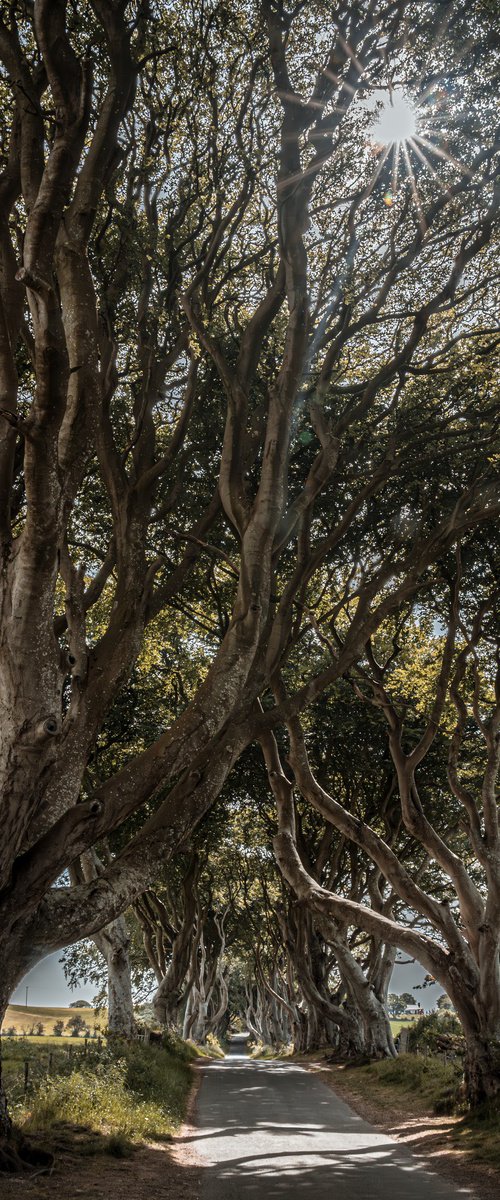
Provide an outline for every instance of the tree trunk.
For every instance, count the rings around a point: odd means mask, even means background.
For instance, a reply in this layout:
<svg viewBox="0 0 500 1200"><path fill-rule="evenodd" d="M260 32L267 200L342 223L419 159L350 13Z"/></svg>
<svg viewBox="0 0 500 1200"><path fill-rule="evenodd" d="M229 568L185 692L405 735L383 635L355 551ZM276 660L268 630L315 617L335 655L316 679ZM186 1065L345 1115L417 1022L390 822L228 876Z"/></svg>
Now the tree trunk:
<svg viewBox="0 0 500 1200"><path fill-rule="evenodd" d="M132 995L131 974L129 951L130 939L125 918L123 913L92 936L95 945L106 961L108 980L108 1029L111 1034L124 1037L131 1037L135 1030ZM103 863L94 849L81 856L80 865L74 864L70 873L76 882L81 872L86 880L98 879L104 869Z"/></svg>
<svg viewBox="0 0 500 1200"><path fill-rule="evenodd" d="M133 1006L129 952L129 944L130 940L125 920L122 915L93 937L94 942L106 960L108 977L108 1029L111 1034L128 1038L133 1036L135 1029Z"/></svg>
<svg viewBox="0 0 500 1200"><path fill-rule="evenodd" d="M471 1035L466 1034L466 1052L464 1064L465 1081L468 1103L474 1108L491 1100L497 1098L500 1093L500 1039L486 1036Z"/></svg>
<svg viewBox="0 0 500 1200"><path fill-rule="evenodd" d="M0 1039L0 1172L14 1172L35 1170L39 1173L52 1167L55 1158L51 1153L38 1147L34 1147L26 1141L21 1131L14 1127L8 1110L7 1096L3 1081L2 1062L3 1054L2 1039ZM0 1027L4 1020L10 994L25 973L24 969L10 986L2 988L0 995Z"/></svg>
<svg viewBox="0 0 500 1200"><path fill-rule="evenodd" d="M463 981L455 977L446 985L446 990L454 1004L463 1028L466 1046L464 1069L466 1092L468 1102L473 1108L500 1096L500 999L498 995L490 997L490 1003L483 1002L479 990L472 994Z"/></svg>
<svg viewBox="0 0 500 1200"><path fill-rule="evenodd" d="M200 869L198 854L193 854L182 882L183 904L183 916L181 926L173 940L170 963L153 998L153 1007L157 1018L162 1025L177 1025L179 1009L182 1001L182 990L190 964L193 940L196 936L196 917L198 905L198 895L197 886Z"/></svg>

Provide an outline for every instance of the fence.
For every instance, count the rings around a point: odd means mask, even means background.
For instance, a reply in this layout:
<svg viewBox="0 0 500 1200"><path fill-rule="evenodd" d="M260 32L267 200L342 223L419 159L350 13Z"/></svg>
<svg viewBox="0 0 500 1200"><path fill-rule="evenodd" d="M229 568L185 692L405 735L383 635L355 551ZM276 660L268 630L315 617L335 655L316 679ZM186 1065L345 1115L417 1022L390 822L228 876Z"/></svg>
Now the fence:
<svg viewBox="0 0 500 1200"><path fill-rule="evenodd" d="M68 1074L85 1061L93 1065L102 1058L103 1042L101 1037L94 1039L83 1038L81 1046L70 1042L65 1045L61 1038L61 1044L52 1044L46 1049L41 1046L30 1048L30 1053L21 1045L22 1039L11 1040L2 1037L2 1052L3 1070L11 1101L17 1103L27 1098L42 1081L53 1074Z"/></svg>

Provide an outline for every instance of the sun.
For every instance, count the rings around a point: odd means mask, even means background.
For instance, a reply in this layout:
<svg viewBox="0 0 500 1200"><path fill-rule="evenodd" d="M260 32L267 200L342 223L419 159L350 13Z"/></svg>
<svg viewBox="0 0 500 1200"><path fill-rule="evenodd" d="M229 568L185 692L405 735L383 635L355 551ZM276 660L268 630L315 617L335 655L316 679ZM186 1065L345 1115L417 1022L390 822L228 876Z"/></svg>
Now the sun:
<svg viewBox="0 0 500 1200"><path fill-rule="evenodd" d="M411 100L402 89L393 89L390 93L376 116L370 131L370 139L373 143L390 145L411 140L417 132L417 123L416 110Z"/></svg>

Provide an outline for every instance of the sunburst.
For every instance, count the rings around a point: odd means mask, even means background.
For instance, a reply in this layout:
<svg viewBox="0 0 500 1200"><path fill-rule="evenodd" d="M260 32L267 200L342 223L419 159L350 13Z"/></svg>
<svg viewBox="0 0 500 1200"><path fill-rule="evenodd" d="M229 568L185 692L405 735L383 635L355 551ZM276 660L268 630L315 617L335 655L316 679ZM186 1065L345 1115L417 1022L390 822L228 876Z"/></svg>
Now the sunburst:
<svg viewBox="0 0 500 1200"><path fill-rule="evenodd" d="M438 185L444 195L451 195L431 161L433 157L445 162L464 175L472 176L473 172L446 149L438 144L429 125L429 96L428 91L419 97L413 97L400 86L396 87L387 85L382 103L377 108L368 131L368 140L378 159L375 177L379 177L382 168L389 158L391 181L384 194L383 201L386 207L390 208L394 205L400 183L405 176L409 183L422 232L426 232L425 220L415 172L416 167L427 172Z"/></svg>

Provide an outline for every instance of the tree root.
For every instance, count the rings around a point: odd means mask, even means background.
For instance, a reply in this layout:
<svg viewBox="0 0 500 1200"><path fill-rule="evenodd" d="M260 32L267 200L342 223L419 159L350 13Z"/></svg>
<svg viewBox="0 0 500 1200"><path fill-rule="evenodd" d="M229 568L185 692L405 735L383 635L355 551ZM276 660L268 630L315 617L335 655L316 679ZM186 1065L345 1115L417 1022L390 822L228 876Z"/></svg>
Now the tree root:
<svg viewBox="0 0 500 1200"><path fill-rule="evenodd" d="M7 1173L18 1174L22 1172L33 1172L39 1174L50 1172L54 1164L54 1155L49 1152L30 1143L19 1133L13 1132L11 1137L0 1139L0 1173Z"/></svg>

